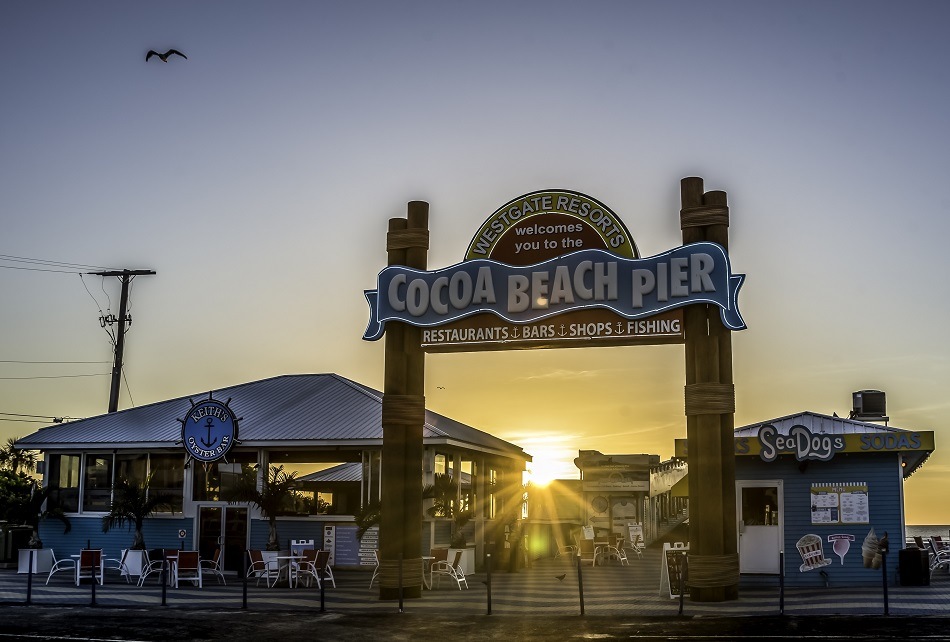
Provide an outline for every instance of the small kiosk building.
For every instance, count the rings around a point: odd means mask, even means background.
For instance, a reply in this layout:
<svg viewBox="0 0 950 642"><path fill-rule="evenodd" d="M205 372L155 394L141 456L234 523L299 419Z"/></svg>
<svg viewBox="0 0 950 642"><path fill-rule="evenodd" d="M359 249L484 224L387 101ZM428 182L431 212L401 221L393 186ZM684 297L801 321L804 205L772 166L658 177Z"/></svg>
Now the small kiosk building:
<svg viewBox="0 0 950 642"><path fill-rule="evenodd" d="M804 412L735 429L737 513L742 584L755 583L759 577L773 584L778 573L783 573L786 586L840 586L881 585L880 556L875 559L876 541L887 535L889 546L888 572L897 569L897 552L905 540L903 481L921 467L934 448L934 432L906 430L882 425L883 416L871 421ZM780 553L784 553L784 568L780 567Z"/></svg>

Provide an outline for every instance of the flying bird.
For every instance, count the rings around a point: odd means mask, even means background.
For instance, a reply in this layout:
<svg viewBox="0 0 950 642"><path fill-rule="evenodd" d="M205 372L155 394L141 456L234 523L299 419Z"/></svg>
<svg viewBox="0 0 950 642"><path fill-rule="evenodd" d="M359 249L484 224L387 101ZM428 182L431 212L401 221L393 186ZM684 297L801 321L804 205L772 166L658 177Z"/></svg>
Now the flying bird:
<svg viewBox="0 0 950 642"><path fill-rule="evenodd" d="M563 581L566 576L566 572L565 574L563 574L555 576L556 579L560 581Z"/></svg>
<svg viewBox="0 0 950 642"><path fill-rule="evenodd" d="M177 55L187 59L187 56L177 50L173 49L170 49L163 54L150 49L145 57L147 62L153 55L158 57L163 63L167 63L169 56L173 55Z"/></svg>

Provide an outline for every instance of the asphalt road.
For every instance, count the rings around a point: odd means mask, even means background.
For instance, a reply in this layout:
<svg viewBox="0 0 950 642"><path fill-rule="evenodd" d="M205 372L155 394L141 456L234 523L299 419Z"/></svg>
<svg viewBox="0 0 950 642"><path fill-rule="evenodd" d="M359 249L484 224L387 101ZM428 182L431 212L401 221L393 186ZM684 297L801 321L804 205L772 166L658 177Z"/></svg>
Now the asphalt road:
<svg viewBox="0 0 950 642"><path fill-rule="evenodd" d="M546 617L528 616L454 616L413 613L365 614L325 614L296 611L239 611L126 609L0 606L0 639L67 640L331 640L343 642L369 640L526 640L619 639L661 640L781 640L785 639L846 640L950 640L950 618L932 617L840 616L826 617L688 617L638 618L575 616Z"/></svg>

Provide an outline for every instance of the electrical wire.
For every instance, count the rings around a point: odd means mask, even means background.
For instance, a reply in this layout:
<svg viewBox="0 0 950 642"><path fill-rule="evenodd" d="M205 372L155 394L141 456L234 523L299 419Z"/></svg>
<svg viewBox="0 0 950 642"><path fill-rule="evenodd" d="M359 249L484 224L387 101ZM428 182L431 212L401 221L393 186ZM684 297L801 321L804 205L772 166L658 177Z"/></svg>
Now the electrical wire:
<svg viewBox="0 0 950 642"><path fill-rule="evenodd" d="M126 376L126 372L124 366L121 369L122 378L125 384L125 388L130 400L130 406L135 407L134 401L132 397L131 390Z"/></svg>
<svg viewBox="0 0 950 642"><path fill-rule="evenodd" d="M25 364L107 364L112 362L110 361L37 361L15 360L0 360L0 363Z"/></svg>
<svg viewBox="0 0 950 642"><path fill-rule="evenodd" d="M50 379L73 378L87 377L104 376L110 376L111 373L91 373L89 374L61 375L39 376L17 377L0 377L0 380L29 380Z"/></svg>
<svg viewBox="0 0 950 642"><path fill-rule="evenodd" d="M94 269L104 271L112 269L106 267L49 260L0 254L0 260L19 263L24 263L32 265L41 265L49 267L69 268L77 270L85 270ZM14 267L12 266L0 266L1 267ZM31 269L29 268L19 268L22 269Z"/></svg>

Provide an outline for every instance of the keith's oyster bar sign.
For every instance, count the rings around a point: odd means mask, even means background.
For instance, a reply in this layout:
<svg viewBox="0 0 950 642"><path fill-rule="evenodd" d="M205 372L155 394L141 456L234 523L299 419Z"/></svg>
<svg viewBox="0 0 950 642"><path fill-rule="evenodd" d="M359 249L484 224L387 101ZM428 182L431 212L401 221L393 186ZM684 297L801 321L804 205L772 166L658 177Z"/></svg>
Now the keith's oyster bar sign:
<svg viewBox="0 0 950 642"><path fill-rule="evenodd" d="M567 190L546 190L523 195L502 206L486 220L470 244L463 262L443 269L426 271L391 265L380 272L376 290L366 291L371 317L363 339L376 340L383 335L386 322L399 321L422 328L422 348L431 352L671 343L684 342L682 307L703 302L718 306L723 324L732 331L746 328L737 307L737 296L745 275L732 275L727 253L719 244L703 242L686 245L643 259L623 222L607 206L588 196Z"/></svg>

